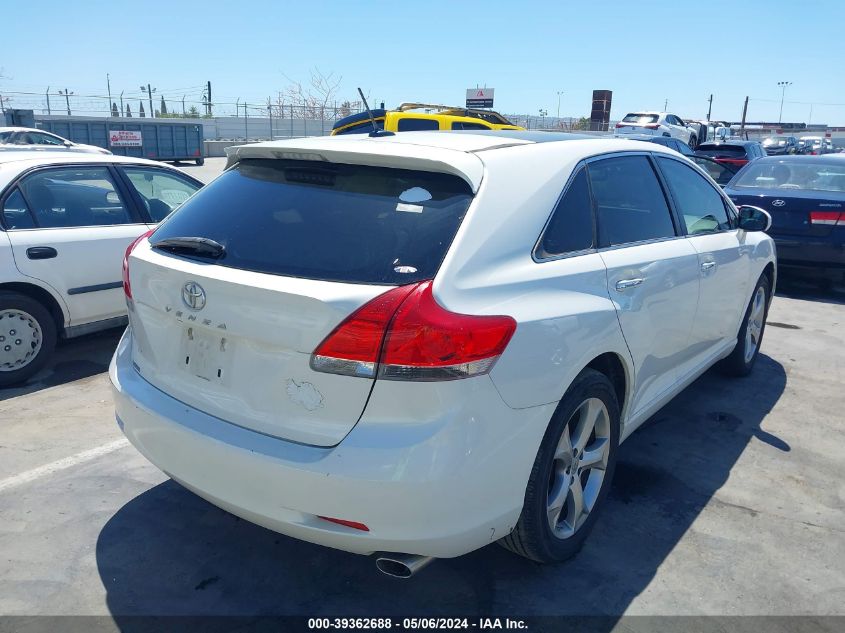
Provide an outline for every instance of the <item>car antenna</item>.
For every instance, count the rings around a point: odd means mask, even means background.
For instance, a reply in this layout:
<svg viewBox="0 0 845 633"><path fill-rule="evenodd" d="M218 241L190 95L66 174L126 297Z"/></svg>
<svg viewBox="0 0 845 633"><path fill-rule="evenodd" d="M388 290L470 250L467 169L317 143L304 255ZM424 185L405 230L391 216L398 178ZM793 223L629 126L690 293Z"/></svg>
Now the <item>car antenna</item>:
<svg viewBox="0 0 845 633"><path fill-rule="evenodd" d="M369 135L371 137L390 136L395 134L394 133L386 130L379 130L376 124L375 119L372 113L365 97L360 87L358 87L358 91L364 105L370 118L373 130Z"/></svg>

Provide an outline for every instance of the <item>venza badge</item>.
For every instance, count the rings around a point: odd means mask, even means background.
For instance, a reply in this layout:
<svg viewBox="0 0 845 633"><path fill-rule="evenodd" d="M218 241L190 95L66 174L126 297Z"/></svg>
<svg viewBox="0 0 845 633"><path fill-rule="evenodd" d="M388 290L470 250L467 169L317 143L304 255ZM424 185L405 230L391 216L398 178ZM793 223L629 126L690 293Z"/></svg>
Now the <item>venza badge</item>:
<svg viewBox="0 0 845 633"><path fill-rule="evenodd" d="M193 281L185 283L182 290L182 299L185 305L189 308L196 311L202 310L205 306L206 302L206 295L204 289L197 283Z"/></svg>

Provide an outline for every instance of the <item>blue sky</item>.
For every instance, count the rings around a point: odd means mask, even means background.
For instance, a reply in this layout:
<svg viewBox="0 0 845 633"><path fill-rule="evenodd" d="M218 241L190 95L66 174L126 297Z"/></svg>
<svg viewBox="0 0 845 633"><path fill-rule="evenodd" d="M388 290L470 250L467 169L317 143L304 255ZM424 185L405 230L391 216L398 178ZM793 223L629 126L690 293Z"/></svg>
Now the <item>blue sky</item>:
<svg viewBox="0 0 845 633"><path fill-rule="evenodd" d="M509 113L557 112L559 90L561 116L588 116L592 89L612 89L614 118L636 109L661 109L668 98L668 110L693 119L706 116L709 93L714 93L713 118L739 120L744 96L750 95L749 120L777 120L781 94L777 81L790 81L782 120L808 120L812 104L812 121L845 125L845 37L845 0L760 0L553 2L396 2L332 2L210 1L30 1L14 17L6 17L0 47L0 94L9 95L17 106L42 104L43 98L11 94L68 88L78 94L106 94L106 74L110 74L112 94L132 94L135 112L140 85L149 82L170 101L200 101L201 85L210 79L215 102L264 103L293 80L307 81L312 67L342 77L338 98L354 98L357 85L390 107L404 101L462 103L465 88L484 85L496 88L496 110ZM88 99L77 97L78 108L94 107Z"/></svg>

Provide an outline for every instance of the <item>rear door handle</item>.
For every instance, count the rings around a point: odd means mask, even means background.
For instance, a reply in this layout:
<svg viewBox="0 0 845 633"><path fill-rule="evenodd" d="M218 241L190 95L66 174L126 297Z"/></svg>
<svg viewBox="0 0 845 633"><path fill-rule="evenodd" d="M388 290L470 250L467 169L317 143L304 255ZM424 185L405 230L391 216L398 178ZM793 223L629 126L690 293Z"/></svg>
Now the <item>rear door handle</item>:
<svg viewBox="0 0 845 633"><path fill-rule="evenodd" d="M700 267L701 271L705 272L712 269L716 267L716 262L712 261L706 261L708 262L703 262Z"/></svg>
<svg viewBox="0 0 845 633"><path fill-rule="evenodd" d="M31 247L26 250L27 257L32 260L48 259L57 257L57 250L51 247L40 246L38 247Z"/></svg>
<svg viewBox="0 0 845 633"><path fill-rule="evenodd" d="M622 291L626 289L638 286L644 282L644 278L632 278L630 279L626 279L620 280L616 282L615 287L617 291Z"/></svg>

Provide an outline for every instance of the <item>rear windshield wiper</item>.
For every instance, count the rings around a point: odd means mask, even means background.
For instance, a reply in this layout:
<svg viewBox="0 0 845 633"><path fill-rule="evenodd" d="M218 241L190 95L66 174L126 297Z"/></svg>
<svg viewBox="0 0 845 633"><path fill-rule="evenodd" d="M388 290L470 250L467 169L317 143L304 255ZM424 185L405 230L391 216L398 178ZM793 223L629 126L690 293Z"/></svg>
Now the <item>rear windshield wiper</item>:
<svg viewBox="0 0 845 633"><path fill-rule="evenodd" d="M166 238L151 244L152 248L165 250L176 253L181 253L217 259L222 258L226 252L225 246L209 238L201 237L187 237L178 237Z"/></svg>

